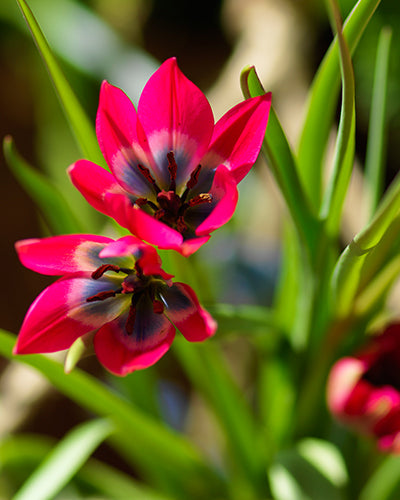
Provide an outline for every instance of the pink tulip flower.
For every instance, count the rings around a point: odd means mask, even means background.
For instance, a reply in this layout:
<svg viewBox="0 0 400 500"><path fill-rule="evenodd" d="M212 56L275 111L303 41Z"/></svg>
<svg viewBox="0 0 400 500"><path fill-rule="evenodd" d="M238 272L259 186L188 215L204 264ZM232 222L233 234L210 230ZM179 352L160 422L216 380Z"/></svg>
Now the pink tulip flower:
<svg viewBox="0 0 400 500"><path fill-rule="evenodd" d="M327 397L328 405L333 414L342 422L362 433L372 436L376 439L381 450L396 453L400 453L400 324L392 324L380 335L373 337L364 349L357 355L340 359L333 367L329 377L327 389Z"/></svg>
<svg viewBox="0 0 400 500"><path fill-rule="evenodd" d="M216 324L208 312L201 307L193 290L187 284L171 282L172 276L161 269L161 261L155 249L132 236L126 236L115 241L109 238L91 235L68 235L37 239L18 241L16 247L21 262L30 269L43 274L62 277L43 291L30 306L21 328L14 351L15 354L44 353L68 349L80 337L94 331L93 344L94 350L101 364L112 373L122 376L138 369L142 369L154 364L167 352L174 338L176 327L188 341L203 341L215 333Z"/></svg>
<svg viewBox="0 0 400 500"><path fill-rule="evenodd" d="M210 238L210 233L228 221L234 213L238 198L237 185L250 170L258 156L267 125L271 99L270 94L245 100L231 109L215 124L211 107L203 93L179 71L175 58L170 58L152 75L143 90L136 110L132 103L123 91L104 81L101 88L96 124L96 131L100 147L111 172L87 160L79 160L68 169L72 182L94 208L111 217L137 237L163 249L173 249L186 256L194 252Z"/></svg>

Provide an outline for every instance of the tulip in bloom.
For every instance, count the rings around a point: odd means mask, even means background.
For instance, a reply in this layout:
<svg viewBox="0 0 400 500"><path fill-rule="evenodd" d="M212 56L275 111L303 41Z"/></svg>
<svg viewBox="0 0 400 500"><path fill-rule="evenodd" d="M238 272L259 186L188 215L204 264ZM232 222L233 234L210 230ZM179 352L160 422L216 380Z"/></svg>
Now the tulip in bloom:
<svg viewBox="0 0 400 500"><path fill-rule="evenodd" d="M332 412L339 420L361 432L376 438L380 449L394 453L400 453L400 324L392 324L382 334L374 337L364 349L357 356L341 358L333 367L328 380L327 397L329 407Z"/></svg>
<svg viewBox="0 0 400 500"><path fill-rule="evenodd" d="M160 259L155 249L132 236L126 236L115 241L109 238L91 235L67 235L38 239L31 239L17 242L16 247L20 260L27 267L42 274L63 276L43 291L35 300L28 311L20 331L14 353L21 354L53 352L70 348L77 339L91 332L95 332L93 339L94 350L100 362L112 373L122 376L138 369L146 368L160 359L170 347L175 335L176 327L188 341L202 341L215 333L216 324L208 312L201 307L193 290L186 284L170 281L173 276L163 271Z"/></svg>
<svg viewBox="0 0 400 500"><path fill-rule="evenodd" d="M69 173L73 183L91 205L101 212L111 217L137 237L164 249L174 249L186 256L190 255L210 238L210 233L228 221L234 212L238 198L237 185L250 170L259 153L266 128L270 106L271 94L245 100L231 109L215 124L211 108L204 94L179 70L174 57L164 62L148 81L142 93L136 110L129 98L119 89L106 82L102 83L96 123L96 131L100 147L111 172L87 160L79 160L69 168Z"/></svg>

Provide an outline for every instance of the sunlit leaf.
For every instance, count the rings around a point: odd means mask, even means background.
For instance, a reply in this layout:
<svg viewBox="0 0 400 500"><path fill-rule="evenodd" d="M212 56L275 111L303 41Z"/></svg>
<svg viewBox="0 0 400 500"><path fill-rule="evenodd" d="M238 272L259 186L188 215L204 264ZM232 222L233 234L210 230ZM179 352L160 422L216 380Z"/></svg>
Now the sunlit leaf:
<svg viewBox="0 0 400 500"><path fill-rule="evenodd" d="M85 462L102 441L108 437L113 430L113 426L108 420L94 420L80 425L68 433L52 450L45 459L24 484L14 497L14 500L50 500L68 483L78 470Z"/></svg>
<svg viewBox="0 0 400 500"><path fill-rule="evenodd" d="M19 6L32 34L32 36L43 59L53 83L70 125L85 158L100 164L104 163L97 141L93 125L88 118L61 69L39 25L27 3L23 0L16 0Z"/></svg>

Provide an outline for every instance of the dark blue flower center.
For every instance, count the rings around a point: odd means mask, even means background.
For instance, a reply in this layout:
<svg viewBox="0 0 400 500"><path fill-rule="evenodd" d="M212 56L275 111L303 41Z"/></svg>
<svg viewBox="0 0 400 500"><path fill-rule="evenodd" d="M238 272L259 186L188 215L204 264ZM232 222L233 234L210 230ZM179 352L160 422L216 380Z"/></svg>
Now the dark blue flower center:
<svg viewBox="0 0 400 500"><path fill-rule="evenodd" d="M116 296L122 294L131 294L131 302L125 327L126 332L131 336L133 333L138 303L146 296L153 303L153 311L158 314L164 313L164 305L158 298L158 289L166 284L161 276L156 275L148 276L144 275L139 262L136 262L134 269L123 268L112 264L104 264L98 268L92 273L91 278L98 281L105 273L110 271L118 273L122 272L126 275L121 284L121 287L116 290L107 290L86 298L86 302L102 301Z"/></svg>
<svg viewBox="0 0 400 500"><path fill-rule="evenodd" d="M176 194L176 179L178 167L176 163L174 154L172 151L167 154L170 182L168 191L160 189L155 180L152 176L149 169L141 165L138 165L139 171L152 186L157 198L156 203L146 198L137 198L134 203L140 207L146 207L150 209L150 213L156 218L186 236L190 232L190 228L185 218L187 210L192 207L205 203L212 203L212 195L209 193L201 193L191 197L190 194L191 190L197 185L201 168L200 164L193 170L187 183L185 189L181 195Z"/></svg>

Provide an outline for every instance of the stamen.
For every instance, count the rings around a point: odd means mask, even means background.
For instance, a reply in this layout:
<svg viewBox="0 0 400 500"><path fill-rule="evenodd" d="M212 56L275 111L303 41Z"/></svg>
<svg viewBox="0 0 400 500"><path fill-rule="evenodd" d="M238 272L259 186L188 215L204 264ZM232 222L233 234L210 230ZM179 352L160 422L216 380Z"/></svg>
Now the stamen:
<svg viewBox="0 0 400 500"><path fill-rule="evenodd" d="M191 189L197 184L201 168L202 168L200 164L192 171L192 172L188 181L186 185L187 189Z"/></svg>
<svg viewBox="0 0 400 500"><path fill-rule="evenodd" d="M172 152L167 153L168 165L168 169L170 176L171 181L170 184L169 190L175 192L176 188L176 184L177 166L174 155L175 154L171 151Z"/></svg>
<svg viewBox="0 0 400 500"><path fill-rule="evenodd" d="M158 193L161 191L157 184L155 180L152 176L149 169L140 164L138 164L138 168L142 175L152 184L154 189L155 189L156 193Z"/></svg>
<svg viewBox="0 0 400 500"><path fill-rule="evenodd" d="M206 203L211 203L213 198L211 194L209 193L202 193L189 200L188 205L191 207L201 204Z"/></svg>
<svg viewBox="0 0 400 500"><path fill-rule="evenodd" d="M122 270L119 266L110 264L105 264L103 265L102 265L91 274L91 277L96 280L103 276L104 273L108 271L113 271L118 273Z"/></svg>
<svg viewBox="0 0 400 500"><path fill-rule="evenodd" d="M185 223L184 218L182 215L180 215L177 220L176 224L177 228L177 231L181 233L181 234L185 232L188 228L187 224Z"/></svg>
<svg viewBox="0 0 400 500"><path fill-rule="evenodd" d="M126 322L125 329L128 334L128 335L132 335L133 333L136 316L136 307L132 304L129 309L127 321Z"/></svg>
<svg viewBox="0 0 400 500"><path fill-rule="evenodd" d="M102 301L108 298L115 297L118 292L119 294L119 291L110 290L108 291L103 291L98 293L98 294L91 296L86 299L86 302L89 302Z"/></svg>
<svg viewBox="0 0 400 500"><path fill-rule="evenodd" d="M137 198L134 203L140 207L146 205L148 202L149 201L145 198Z"/></svg>
<svg viewBox="0 0 400 500"><path fill-rule="evenodd" d="M165 215L166 213L166 211L162 209L158 209L154 214L154 218L157 220L158 220L162 219Z"/></svg>

